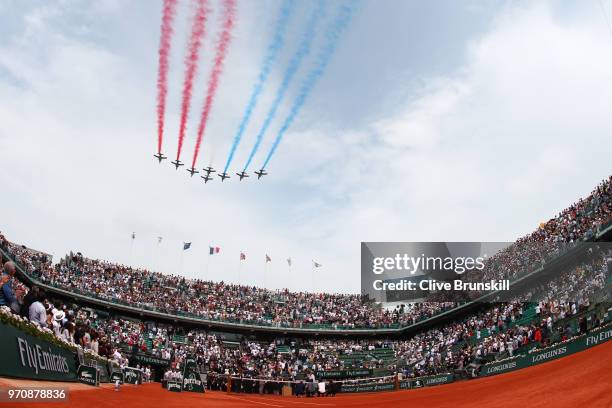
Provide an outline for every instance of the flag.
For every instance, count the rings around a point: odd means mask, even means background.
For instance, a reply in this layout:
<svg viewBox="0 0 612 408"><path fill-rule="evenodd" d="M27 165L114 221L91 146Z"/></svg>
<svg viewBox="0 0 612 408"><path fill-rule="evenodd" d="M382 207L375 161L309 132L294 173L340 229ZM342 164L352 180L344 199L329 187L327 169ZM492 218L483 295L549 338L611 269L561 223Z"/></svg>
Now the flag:
<svg viewBox="0 0 612 408"><path fill-rule="evenodd" d="M323 266L319 263L313 260L313 267L316 268L322 267Z"/></svg>
<svg viewBox="0 0 612 408"><path fill-rule="evenodd" d="M266 254L266 259L265 257L266 263L268 262L271 262L272 261L270 257Z"/></svg>
<svg viewBox="0 0 612 408"><path fill-rule="evenodd" d="M132 239L134 240L136 236L134 231L132 234Z"/></svg>
<svg viewBox="0 0 612 408"><path fill-rule="evenodd" d="M190 248L191 246L191 242L184 242L183 245L183 250L186 250Z"/></svg>
<svg viewBox="0 0 612 408"><path fill-rule="evenodd" d="M209 255L213 255L218 253L220 252L220 248L218 247L210 247L209 245Z"/></svg>
<svg viewBox="0 0 612 408"><path fill-rule="evenodd" d="M246 255L242 252L240 252L240 258L241 262L242 260L246 260Z"/></svg>
<svg viewBox="0 0 612 408"><path fill-rule="evenodd" d="M287 258L287 262L289 267L293 266L292 265L292 261L291 258Z"/></svg>

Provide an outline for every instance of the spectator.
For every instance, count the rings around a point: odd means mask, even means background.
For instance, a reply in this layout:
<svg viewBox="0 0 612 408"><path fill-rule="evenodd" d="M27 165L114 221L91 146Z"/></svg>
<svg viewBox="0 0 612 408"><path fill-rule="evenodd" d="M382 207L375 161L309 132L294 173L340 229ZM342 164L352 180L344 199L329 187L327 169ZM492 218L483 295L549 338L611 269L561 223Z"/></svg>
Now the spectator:
<svg viewBox="0 0 612 408"><path fill-rule="evenodd" d="M57 310L52 316L52 320L51 325L53 331L56 336L60 338L62 337L62 328L64 321L65 315L66 314L62 311Z"/></svg>
<svg viewBox="0 0 612 408"><path fill-rule="evenodd" d="M98 339L99 337L98 333L94 330L92 330L91 333L91 340L90 344L91 350L97 354L98 354L99 348L99 343Z"/></svg>
<svg viewBox="0 0 612 408"><path fill-rule="evenodd" d="M46 299L46 295L44 291L40 290L37 297L35 302L30 305L29 312L29 320L33 323L43 328L47 327L47 314L46 309L43 303Z"/></svg>
<svg viewBox="0 0 612 408"><path fill-rule="evenodd" d="M300 397L304 395L304 388L305 390L304 382L305 381L301 380L296 383L294 391L295 396Z"/></svg>
<svg viewBox="0 0 612 408"><path fill-rule="evenodd" d="M71 344L75 344L74 338L75 330L75 326L73 322L67 321L64 325L62 331L62 338L67 342Z"/></svg>
<svg viewBox="0 0 612 408"><path fill-rule="evenodd" d="M318 384L318 395L321 396L325 396L326 394L326 382L322 379L321 379Z"/></svg>
<svg viewBox="0 0 612 408"><path fill-rule="evenodd" d="M37 286L32 286L32 287L29 291L23 298L23 303L21 306L20 315L24 317L29 317L29 309L32 303L36 301L39 291L39 287Z"/></svg>
<svg viewBox="0 0 612 408"><path fill-rule="evenodd" d="M12 287L13 279L16 270L14 262L9 261L4 263L2 277L0 283L1 287L0 294L0 306L5 305L10 307L13 312L18 313L19 311L19 304Z"/></svg>

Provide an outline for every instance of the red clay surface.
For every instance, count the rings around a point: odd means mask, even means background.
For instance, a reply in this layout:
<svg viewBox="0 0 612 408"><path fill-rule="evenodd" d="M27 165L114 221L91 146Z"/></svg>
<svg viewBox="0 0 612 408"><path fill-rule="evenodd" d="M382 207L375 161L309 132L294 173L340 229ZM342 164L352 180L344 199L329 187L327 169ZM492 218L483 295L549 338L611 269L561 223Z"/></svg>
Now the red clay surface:
<svg viewBox="0 0 612 408"><path fill-rule="evenodd" d="M374 393L346 394L325 398L305 398L266 396L251 394L229 394L221 392L208 392L204 394L167 392L158 383L139 386L126 385L117 393L109 384L98 388L75 384L71 386L69 403L13 403L12 406L25 408L32 407L48 408L57 407L93 408L97 407L110 408L145 407L175 408L184 407L240 408L253 407L301 408L332 407L425 407L430 408L493 407L498 408L547 407L612 408L612 341L582 352L529 368L495 376L469 381L462 381L451 384L411 390ZM0 386L32 385L41 383L0 379ZM58 386L58 383L44 383L44 385Z"/></svg>

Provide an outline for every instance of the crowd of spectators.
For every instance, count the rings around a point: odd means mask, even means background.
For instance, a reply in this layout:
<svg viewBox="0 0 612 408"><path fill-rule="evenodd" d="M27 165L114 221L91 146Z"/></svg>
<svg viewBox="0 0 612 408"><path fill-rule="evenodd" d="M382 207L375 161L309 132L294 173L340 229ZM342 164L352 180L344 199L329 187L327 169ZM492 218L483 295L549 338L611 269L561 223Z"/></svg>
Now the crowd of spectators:
<svg viewBox="0 0 612 408"><path fill-rule="evenodd" d="M606 249L600 254L572 269L567 270L546 283L532 289L511 301L497 304L484 312L470 316L462 321L416 336L408 342L401 343L399 355L405 355L408 366L412 366L418 375L425 375L447 370L463 370L474 361L511 357L520 347L543 347L554 341L561 341L587 330L584 325L575 329L568 325L555 326L553 325L588 309L593 299L606 299L604 294L607 272L607 261L612 254ZM535 314L532 320L519 324L527 307L533 307Z"/></svg>
<svg viewBox="0 0 612 408"><path fill-rule="evenodd" d="M612 254L604 252L523 295L515 300L491 305L458 321L438 327L404 340L293 339L279 338L272 341L263 341L243 336L239 342L226 342L223 335L202 330L188 329L167 324L140 321L124 317L101 316L95 310L52 300L35 286L26 292L20 303L22 314L35 324L50 328L57 337L114 360L123 366L127 365L129 356L134 353L145 353L170 362L166 376L178 378L187 355L195 355L199 364L209 375L209 387L224 387L229 374L238 380L231 386L257 392L259 385L273 388L279 385L281 380L305 384L305 391L314 381L309 379L318 372L359 368L383 368L408 376L420 376L449 371L461 372L475 362L507 357L526 347L545 347L552 341L562 340L587 330L584 319L575 330L562 322L588 308L594 294L604 288L607 274L606 261ZM372 352L367 358L362 356L378 349L392 349L393 360L389 361L377 360ZM535 316L531 321L518 324L527 306L535 309ZM342 358L352 355L362 355L358 360ZM271 382L254 382L248 379L263 379ZM174 336L180 333L181 342ZM524 302L526 298L532 299L531 303Z"/></svg>
<svg viewBox="0 0 612 408"><path fill-rule="evenodd" d="M529 291L513 301L494 304L453 323L438 327L405 340L356 340L340 339L315 340L277 339L267 342L244 336L239 343L225 342L223 336L202 330L187 330L153 322L146 323L122 318L100 318L94 313L82 312L82 322L96 328L101 338L114 346L108 349L118 354L121 346L170 361L169 375L178 375L187 355L195 355L199 365L205 367L213 382L215 374L249 378L299 381L314 373L359 368L383 368L409 376L419 376L450 371L462 371L475 362L512 356L522 348L545 347L553 341L563 340L586 330L583 326L573 328L561 323L587 309L596 292L604 289L607 267L605 260L612 254L604 252L557 277ZM374 354L356 360L341 358L353 355L367 355L375 349L392 349L393 360L389 361L377 360ZM519 324L527 307L536 310L533 319ZM181 342L176 340L176 333L180 333Z"/></svg>
<svg viewBox="0 0 612 408"><path fill-rule="evenodd" d="M169 376L178 374L187 355L196 355L200 367L205 367L212 381L227 375L245 378L283 379L301 381L318 372L351 368L385 368L411 377L449 371L463 371L476 362L513 356L519 350L531 347L543 347L554 341L564 340L587 329L585 317L576 329L564 321L588 309L593 297L606 286L608 252L598 253L571 269L511 301L492 304L460 320L431 329L404 340L304 340L280 338L268 342L245 336L237 342L227 342L221 334L152 322L145 322L118 316L102 316L94 310L59 301L37 286L27 287L15 277L17 263L44 283L108 300L178 314L192 314L205 319L291 327L302 327L316 324L347 328L371 328L410 324L431 316L453 305L449 302L414 303L388 310L355 295L276 291L248 286L188 279L86 258L79 254L71 254L54 265L49 255L12 243L0 234L0 246L11 258L1 259L3 266L0 295L0 306L6 306L38 326L49 328L59 338L126 365L130 355L136 352L151 355L170 362ZM559 249L561 244L592 236L601 224L611 221L611 177L595 189L588 198L580 200L531 234L488 260L484 275L497 278L515 276L528 265L534 266ZM384 348L392 350L393 360L383 361L372 356L358 359L342 358ZM529 322L522 319L528 307L534 308L535 316Z"/></svg>

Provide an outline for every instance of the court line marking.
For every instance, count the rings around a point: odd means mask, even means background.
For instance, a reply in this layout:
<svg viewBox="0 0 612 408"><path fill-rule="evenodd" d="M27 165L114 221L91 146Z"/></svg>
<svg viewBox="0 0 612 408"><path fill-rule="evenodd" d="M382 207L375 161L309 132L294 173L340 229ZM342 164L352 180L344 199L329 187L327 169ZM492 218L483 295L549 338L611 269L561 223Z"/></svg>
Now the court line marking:
<svg viewBox="0 0 612 408"><path fill-rule="evenodd" d="M248 399L234 396L229 394L227 394L227 397L249 402L258 404L270 406L283 408L285 406L281 405L280 405L268 403Z"/></svg>
<svg viewBox="0 0 612 408"><path fill-rule="evenodd" d="M320 406L337 406L337 404L329 403L308 402L283 400L279 401L275 399L271 400L280 404L298 404ZM261 401L261 399L265 399L267 398L262 396L258 396L248 397L252 399L243 398L232 395L228 395L230 397L250 402L257 403L265 405L280 407L284 407L284 405L279 405Z"/></svg>
<svg viewBox="0 0 612 408"><path fill-rule="evenodd" d="M278 401L279 403L300 404L308 405L323 406L337 406L337 404L331 403L322 403L314 402L294 401L286 400L285 402L284 398L282 401ZM254 396L249 398L255 398L266 399L266 397L257 395L259 396ZM297 397L293 397L291 398L295 398Z"/></svg>

